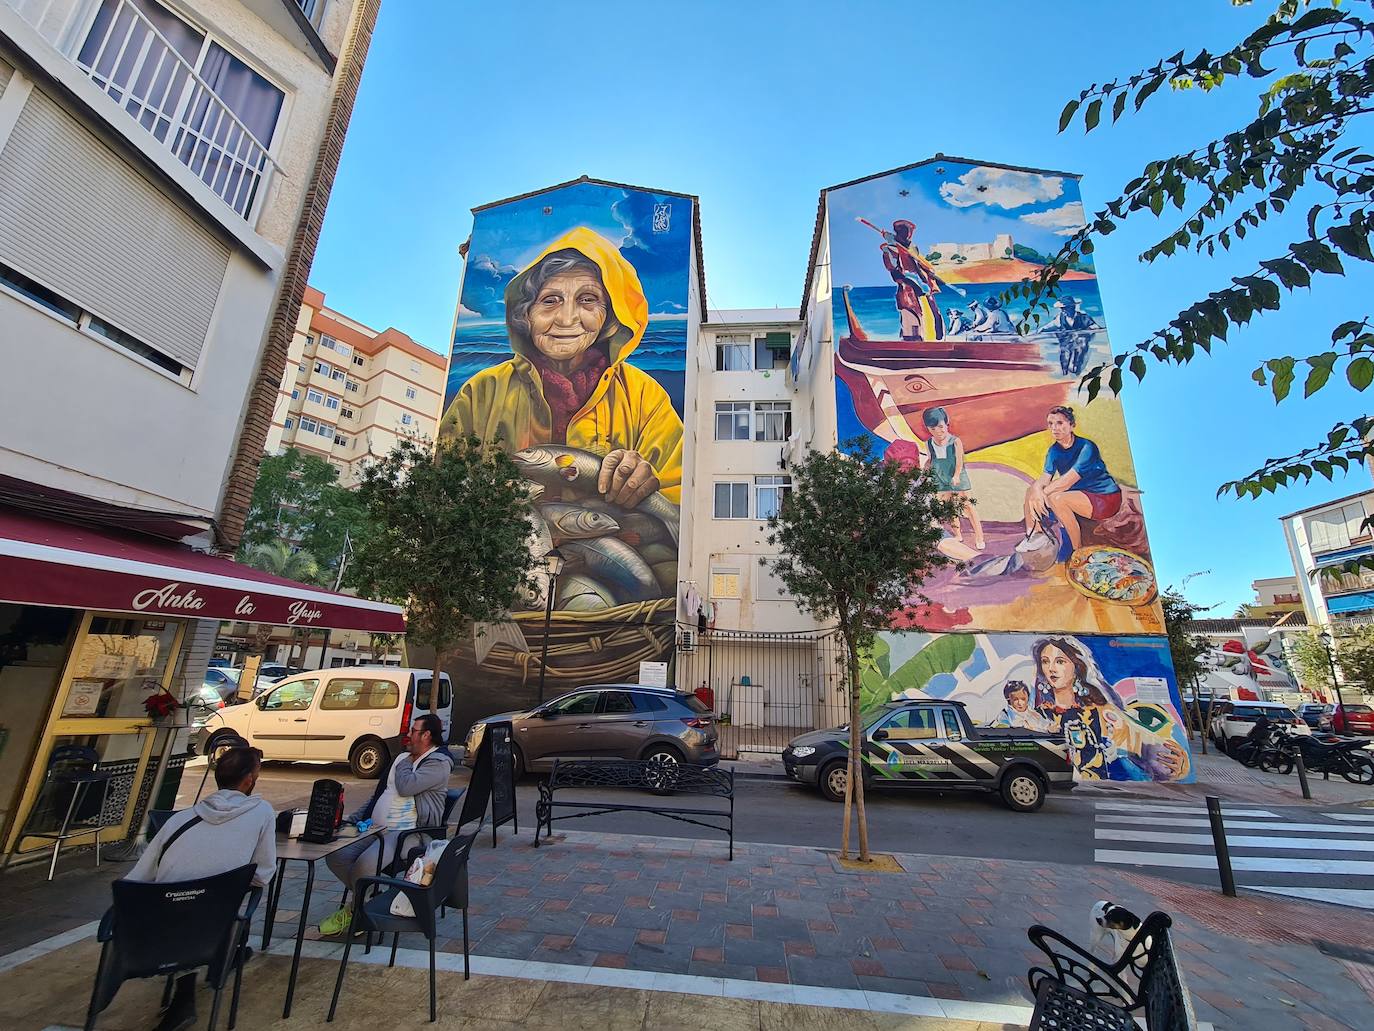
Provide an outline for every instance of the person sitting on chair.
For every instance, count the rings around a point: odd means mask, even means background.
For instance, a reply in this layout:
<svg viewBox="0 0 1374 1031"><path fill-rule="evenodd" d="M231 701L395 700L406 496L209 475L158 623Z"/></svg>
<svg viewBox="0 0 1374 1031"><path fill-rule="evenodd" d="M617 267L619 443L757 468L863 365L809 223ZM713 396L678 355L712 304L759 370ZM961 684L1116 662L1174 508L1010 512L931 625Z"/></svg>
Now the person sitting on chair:
<svg viewBox="0 0 1374 1031"><path fill-rule="evenodd" d="M370 819L385 829L380 838L369 837L334 851L325 859L329 869L351 892L349 903L323 921L319 928L323 935L335 935L347 931L352 919L351 905L357 903L355 885L358 878L377 875L379 869L394 861L400 832L418 827L442 825L452 758L444 746L442 721L434 713L427 713L416 718L410 728L407 751L395 757L378 779L374 793L367 803L345 818L345 822L355 824Z"/></svg>
<svg viewBox="0 0 1374 1031"><path fill-rule="evenodd" d="M232 747L221 753L214 770L218 790L189 808L174 814L161 828L125 879L140 882L171 882L195 880L234 870L251 862L256 868L252 883L264 888L274 876L276 864L275 814L269 802L253 795L261 767L262 751L251 747ZM196 1023L195 971L178 977L174 994L157 1027L157 1031L178 1031Z"/></svg>

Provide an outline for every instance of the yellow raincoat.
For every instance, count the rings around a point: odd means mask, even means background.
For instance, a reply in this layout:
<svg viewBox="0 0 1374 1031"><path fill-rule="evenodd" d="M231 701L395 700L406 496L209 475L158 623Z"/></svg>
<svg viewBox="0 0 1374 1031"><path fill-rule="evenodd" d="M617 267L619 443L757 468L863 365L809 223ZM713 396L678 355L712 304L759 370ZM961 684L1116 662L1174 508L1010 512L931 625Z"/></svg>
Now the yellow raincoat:
<svg viewBox="0 0 1374 1031"><path fill-rule="evenodd" d="M683 424L662 385L627 361L639 344L648 322L648 304L635 270L612 243L593 231L579 226L555 240L505 288L507 311L513 309L523 278L549 254L571 248L596 263L620 328L594 346L607 345L610 363L587 402L570 418L565 441L552 441L552 418L537 368L528 356L535 345L525 336L507 327L514 356L508 361L476 373L461 388L441 420L439 438L474 435L485 441L501 439L512 452L539 444L562 443L603 456L616 449L635 450L649 462L660 480L660 490L669 501L680 504Z"/></svg>

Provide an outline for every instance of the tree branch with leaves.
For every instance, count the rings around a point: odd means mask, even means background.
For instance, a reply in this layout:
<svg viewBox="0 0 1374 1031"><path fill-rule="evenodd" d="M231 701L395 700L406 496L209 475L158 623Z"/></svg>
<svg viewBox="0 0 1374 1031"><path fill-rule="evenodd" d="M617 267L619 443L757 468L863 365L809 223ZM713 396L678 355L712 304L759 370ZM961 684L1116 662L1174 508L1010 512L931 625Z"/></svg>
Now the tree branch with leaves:
<svg viewBox="0 0 1374 1031"><path fill-rule="evenodd" d="M860 656L872 648L877 633L901 618L903 628L918 629L925 600L920 587L933 574L953 563L937 546L944 535L940 525L959 519L963 504L942 498L934 481L916 469L875 457L867 437L846 441L843 451L809 453L791 468L792 488L785 496L779 514L770 519L768 542L780 551L775 559L764 559L804 611L823 623L834 621L843 640L850 708L850 723L841 856L848 859L852 810L856 815L860 861L869 861L869 852L862 776L864 739L860 709Z"/></svg>
<svg viewBox="0 0 1374 1031"><path fill-rule="evenodd" d="M1321 276L1345 276L1347 262L1374 262L1374 156L1359 145L1374 107L1374 22L1367 19L1372 0L1280 0L1263 24L1221 54L1179 52L1125 78L1091 86L1066 105L1058 122L1061 133L1080 119L1086 133L1098 128L1106 111L1114 124L1130 110L1137 112L1166 84L1176 91L1224 89L1246 82L1259 86L1256 117L1207 144L1152 161L1063 245L1036 276L1006 292L1003 300L1024 299L1023 332L1048 316L1065 274L1094 250L1094 242L1142 211L1161 218L1168 207L1188 213L1165 236L1138 256L1145 264L1186 251L1215 255L1263 224L1291 226L1294 240L1281 252L1208 292L1126 351L1084 373L1081 383L1090 400L1103 390L1121 393L1127 372L1141 382L1152 364L1184 365L1228 340L1230 331L1287 304L1293 293ZM1307 355L1279 355L1258 364L1251 377L1282 403L1301 378L1304 398L1315 395L1341 370L1353 389L1364 392L1374 381L1374 335L1369 314L1343 318L1330 331L1330 345ZM1324 441L1288 456L1272 458L1251 473L1221 485L1217 496L1253 497L1317 476L1327 479L1374 454L1371 417L1360 413L1340 422ZM1314 195L1304 214L1296 203L1300 189ZM1231 0L1235 7L1250 6L1250 0Z"/></svg>

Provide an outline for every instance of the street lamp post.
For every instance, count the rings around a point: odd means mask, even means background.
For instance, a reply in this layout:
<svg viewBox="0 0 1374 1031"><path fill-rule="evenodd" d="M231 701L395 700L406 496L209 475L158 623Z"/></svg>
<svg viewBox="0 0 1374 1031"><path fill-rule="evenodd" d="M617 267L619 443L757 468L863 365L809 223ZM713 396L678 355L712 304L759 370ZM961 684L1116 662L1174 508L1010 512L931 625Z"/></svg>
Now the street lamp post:
<svg viewBox="0 0 1374 1031"><path fill-rule="evenodd" d="M543 638L542 642L538 694L538 703L541 707L544 701L548 651L552 612L558 577L564 565L565 557L554 547L543 557L549 577Z"/></svg>
<svg viewBox="0 0 1374 1031"><path fill-rule="evenodd" d="M1338 708L1343 712L1343 700L1340 690L1334 658L1332 635L1328 631L1322 630L1318 636L1324 646L1327 656L1333 684L1333 690L1336 696Z"/></svg>

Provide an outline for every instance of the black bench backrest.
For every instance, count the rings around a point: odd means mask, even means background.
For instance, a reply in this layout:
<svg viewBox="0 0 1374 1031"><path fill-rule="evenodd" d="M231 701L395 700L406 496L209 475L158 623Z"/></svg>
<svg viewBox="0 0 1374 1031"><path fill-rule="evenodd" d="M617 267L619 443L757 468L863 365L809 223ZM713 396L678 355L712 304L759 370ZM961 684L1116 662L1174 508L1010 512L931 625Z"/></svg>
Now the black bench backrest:
<svg viewBox="0 0 1374 1031"><path fill-rule="evenodd" d="M548 782L550 790L562 788L607 788L642 789L653 786L648 778L651 771L662 777L665 767L639 760L556 759ZM669 768L672 793L706 795L733 799L734 779L732 770L679 763Z"/></svg>
<svg viewBox="0 0 1374 1031"><path fill-rule="evenodd" d="M1140 976L1139 995L1147 1027L1151 1031L1191 1031L1196 1028L1196 1022L1170 933L1171 920L1164 913L1154 913L1142 926L1157 917L1163 917L1163 926L1151 936L1146 960Z"/></svg>

